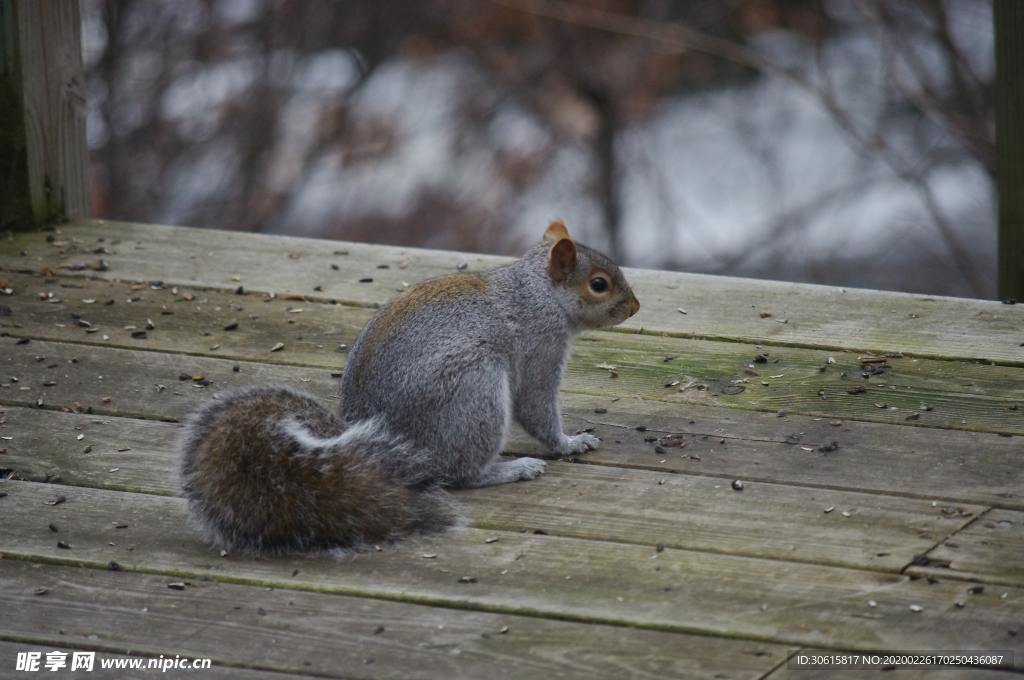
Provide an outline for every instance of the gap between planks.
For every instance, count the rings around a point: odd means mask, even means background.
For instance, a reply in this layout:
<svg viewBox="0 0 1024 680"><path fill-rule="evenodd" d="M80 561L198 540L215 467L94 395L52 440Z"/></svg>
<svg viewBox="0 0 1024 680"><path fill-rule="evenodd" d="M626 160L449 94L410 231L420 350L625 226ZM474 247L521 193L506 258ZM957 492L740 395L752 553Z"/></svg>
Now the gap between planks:
<svg viewBox="0 0 1024 680"><path fill-rule="evenodd" d="M56 416L49 414L44 416L39 412L32 410L27 410L17 409L17 410L12 411L15 425L16 425L18 418L23 419L28 418L30 422L42 416L40 423L44 421L48 423L45 429L46 431L46 436L36 442L36 444L29 443L30 447L40 447L40 445L50 445L50 441L55 437L50 436L53 434L53 425L58 422L65 421L78 424L73 426L76 431L86 422L94 419L93 417L83 416L64 415ZM520 492L538 491L546 481L541 482L537 482L533 485L517 487ZM169 442L171 428L165 428L165 433L164 456L166 456L168 451L172 448ZM696 483L693 479L685 480L681 478L672 480L672 486L679 483L690 484ZM678 547L691 548L696 548L708 550L716 550L707 544L702 546L682 545ZM825 559L815 558L815 561L824 561L830 563L844 563L849 565L850 562L837 561L835 558L831 559ZM122 421L117 426L130 429L138 426L138 424L126 423ZM658 542L658 536L651 536L647 542L649 545ZM583 470L579 471L583 474L583 479L586 480L589 476L593 476L593 473L585 472ZM791 557L775 555L762 555L766 557L780 557L783 559L794 559ZM922 552L930 548L931 544L921 546L921 550ZM151 431L145 436L153 436L154 430L152 426L147 429ZM789 487L793 485L784 483L776 484L781 487ZM962 511L966 512L969 510L976 512L980 508L974 508L968 509L966 508ZM808 521L812 524L815 517L813 512ZM38 456L30 459L33 464L38 462ZM736 551L729 554L751 554L749 551L744 553ZM734 497L727 492L724 498L733 499ZM590 534L588 538L600 539L601 537ZM652 476L647 478L647 484L653 481ZM748 497L754 490L754 486L750 487ZM93 441L94 433L90 432L90 441ZM785 488L779 488L779 492L786 492ZM883 494L882 497L888 497L893 496L890 494ZM571 477L572 473L569 473L568 481L571 481ZM669 545L680 545L678 544L674 544L669 540ZM857 462L861 464L857 467L863 467L863 463ZM864 503L857 503L856 505L860 506ZM86 461L90 461L93 459L83 459ZM498 495L505 492L499 491ZM626 477L630 477L632 475L627 474ZM685 477L693 475L681 475ZM955 480L949 480L950 484ZM14 458L17 458L16 451ZM957 470L958 466L952 469ZM964 502L958 499L957 502ZM909 556L903 559L908 560ZM82 437L86 436L83 432ZM993 437L996 441L1000 440ZM570 531L567 535L571 535ZM101 431L99 436L102 436ZM723 479L717 478L721 481ZM25 425L23 422L23 428ZM638 436L641 433L637 433ZM634 474L633 476L638 476ZM164 491L166 492L166 487ZM822 502L823 507L824 502Z"/></svg>
<svg viewBox="0 0 1024 680"><path fill-rule="evenodd" d="M417 677L417 669L442 668L444 677L477 678L492 674L495 665L502 669L502 677L618 678L632 666L632 677L654 680L661 677L710 677L723 672L753 680L790 651L783 646L683 634L437 607L377 599L196 580L178 591L167 588L168 579L147 573L67 567L10 560L0 562L0 573L8 585L0 595L13 615L0 622L0 637L12 630L51 642L96 631L103 647L117 651L129 648L213 658L220 664L348 677L370 657L376 661L364 671L374 678ZM46 632L51 619L57 620L66 636ZM180 635L197 624L203 635ZM31 594L40 586L48 591L44 597ZM96 629L96 615L102 615L104 627Z"/></svg>
<svg viewBox="0 0 1024 680"><path fill-rule="evenodd" d="M1019 446L1015 439L989 434L902 427L846 420L836 421L796 415L784 418L705 405L686 405L682 417L676 405L657 402L563 394L568 429L592 429L605 441L600 449L575 459L583 462L660 471L693 473L773 482L975 503L992 506L1024 509L1024 470L1019 464ZM161 367L156 358L108 350L109 362L69 365L76 375L62 378L73 390L57 403L80 400L82 409L95 404L93 415L178 420L210 394L177 379L181 366ZM231 371L231 361L207 359L198 369L224 389L249 385L280 383L301 387L326 400L337 392L336 380L325 370L309 369L310 383L298 382L295 370L263 364L249 364L240 372ZM544 449L516 429L507 449L527 455L546 455ZM660 452L654 448L661 442L648 442L648 430L685 434ZM633 424L615 423L613 429L592 425L593 410L605 410L604 418ZM39 376L23 375L27 383L42 381L49 369L37 362L30 364ZM102 398L116 388L121 391L111 405L102 405ZM833 440L840 446L832 453L818 451ZM27 396L11 408L30 406L33 395ZM12 389L0 390L0 398L9 403ZM900 461L899 474L893 475L893 460ZM46 345L44 350L60 350L60 345ZM97 372L106 375L106 381L97 380ZM155 391L158 384L167 385L162 392Z"/></svg>
<svg viewBox="0 0 1024 680"><path fill-rule="evenodd" d="M1024 366L1024 355L1015 331L1024 312L996 302L702 275L626 269L644 306L626 330L665 333L681 336L705 336L752 342L768 341L781 346L801 345L839 347L855 351L901 351L923 357L984 359ZM61 259L95 259L95 244L85 245L87 239L116 249L101 254L112 263L112 269L91 274L123 280L149 280L159 271L169 282L228 290L249 282L238 275L258 271L268 288L281 290L310 289L309 295L325 299L332 297L359 304L384 302L404 282L456 271L456 264L468 263L475 271L508 262L510 258L255 234L89 220L62 226L53 244L44 242L40 233L18 233L14 247L24 249L28 257L0 258L0 264L19 271L26 264L56 267ZM304 261L302 266L281 266L284 252L290 260ZM771 310L772 318L754 318L755 312ZM355 283L369 273L376 280L371 284ZM676 311L679 304L689 307L687 315ZM346 258L329 254L342 248ZM373 269L373 263L384 264L388 269ZM167 253L175 253L177 260L167 260ZM790 323L773 323L785 316ZM328 273L328 263L337 269ZM322 293L312 290L321 284Z"/></svg>
<svg viewBox="0 0 1024 680"><path fill-rule="evenodd" d="M897 572L933 546L936 536L947 536L985 506L961 504L955 508L879 494L872 495L851 491L809 490L782 484L746 483L743 493L734 492L727 480L683 474L665 476L644 471L552 463L547 474L529 483L455 492L476 528L516 532L541 532L552 535L725 554L889 572ZM161 426L165 433L149 427L143 448L115 457L105 452L111 447L90 434L88 441L93 454L39 448L30 441L9 451L7 464L24 479L74 486L169 496L177 495L177 455L171 434L177 434L174 426ZM63 438L64 428L49 421L45 425L48 436ZM16 416L24 431L32 420ZM835 512L821 512L830 506Z"/></svg>
<svg viewBox="0 0 1024 680"><path fill-rule="evenodd" d="M735 348L698 341L675 341L667 345L657 339L601 333L582 336L575 344L562 387L564 392L643 399L687 406L704 403L748 411L785 409L799 413L912 426L1024 434L1024 369L964 365L953 371L941 362L907 359L896 360L882 380L861 380L859 362L845 355L825 372L822 357L799 352L785 354L763 371L779 371L783 379L760 385L771 377L752 378L742 375L755 350L745 353ZM64 337L58 340L26 340L57 352L62 345L98 361L133 362L145 367L151 356L181 357L181 364L216 365L215 361L280 366L270 355L271 337L264 342L264 356L254 356L251 349L226 355L209 352L180 353L180 345L201 337L199 327L184 332L172 328L166 340L155 336L149 348L133 339L133 347L95 342L67 344ZM332 340L325 336L321 345L299 348L300 360L289 362L297 370L338 369L343 357L323 348ZM39 371L28 358L37 353L8 339L0 344L11 348L6 360L11 370ZM333 322L344 326L352 342L361 324L341 319ZM693 383L706 388L681 392L672 386ZM727 394L736 380L751 381ZM222 337L245 338L244 333L221 333ZM615 338L633 337L632 347ZM698 342L702 347L678 346L683 343ZM615 365L614 375L601 367Z"/></svg>
<svg viewBox="0 0 1024 680"><path fill-rule="evenodd" d="M1018 358L1001 360L987 359L983 356L951 355L936 353L897 350L869 345L862 346L778 339L769 335L765 336L749 333L731 335L711 332L685 332L631 325L627 324L604 329L600 332L692 340L697 340L769 347L866 354L897 354L912 358L921 358L939 361L958 361L1001 366L1024 367L1024 349ZM327 298L314 293L302 294L262 289L246 289L244 295L248 299L256 298L268 302L276 300L298 302L330 309L340 307L367 311L367 318L384 303L404 292L405 288L394 289L392 296L369 302L356 299L341 299ZM11 273L15 285L39 281L49 288L53 283L62 288L82 288L80 281L115 284L131 287L145 285L141 280L121 278L114 276L83 275L75 276L64 273L57 275L47 275L15 269ZM166 285L161 282L161 287L145 289L156 290L175 288L226 297L234 294L229 287L189 282L176 282ZM180 353L205 355L198 351L183 351ZM37 336L42 339L49 336Z"/></svg>
<svg viewBox="0 0 1024 680"><path fill-rule="evenodd" d="M907 574L941 578L942 573L953 573L964 579L978 582L1005 585L1024 583L1024 512L991 508L979 521L972 522L935 547L931 552L935 564L912 567L906 570ZM943 564L946 568L937 568Z"/></svg>
<svg viewBox="0 0 1024 680"><path fill-rule="evenodd" d="M441 536L411 540L380 552L362 553L344 560L310 559L240 560L219 558L189 535L184 526L183 499L52 486L25 482L5 482L13 522L3 554L26 560L101 566L116 558L124 569L258 585L329 592L479 610L802 645L863 651L941 649L959 645L1019 649L1022 641L1006 629L1016 621L1024 589L1008 588L1009 598L994 597L991 591L972 597L966 609L953 609L952 600L964 596L964 584L947 580L931 584L900 575L718 555L667 549L653 561L645 550L632 546L574 539L503 534L499 542L485 543L489 533L468 528ZM41 523L56 522L73 547L70 551L55 549L51 533ZM480 576L479 584L457 584L457 576L467 573ZM60 490L69 500L50 507L44 501ZM128 528L114 534L112 521L130 519ZM867 608L867 597L878 599L878 609ZM907 608L914 603L924 606L915 614ZM424 552L436 553L437 559L422 559ZM954 629L948 626L950 616L960 622Z"/></svg>

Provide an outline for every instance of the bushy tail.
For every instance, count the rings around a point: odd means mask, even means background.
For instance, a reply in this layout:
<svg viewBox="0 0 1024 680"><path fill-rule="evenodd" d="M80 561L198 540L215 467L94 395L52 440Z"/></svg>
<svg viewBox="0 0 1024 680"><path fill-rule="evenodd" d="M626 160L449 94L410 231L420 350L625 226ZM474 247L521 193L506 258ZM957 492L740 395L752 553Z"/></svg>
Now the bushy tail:
<svg viewBox="0 0 1024 680"><path fill-rule="evenodd" d="M363 420L346 428L310 395L282 386L238 390L202 405L190 418L180 442L182 453L182 484L194 522L212 545L232 553L265 554L339 548L346 549L391 540L410 533L441 531L456 522L459 514L449 495L426 476L428 452L418 450L403 438L391 435L379 419Z"/></svg>

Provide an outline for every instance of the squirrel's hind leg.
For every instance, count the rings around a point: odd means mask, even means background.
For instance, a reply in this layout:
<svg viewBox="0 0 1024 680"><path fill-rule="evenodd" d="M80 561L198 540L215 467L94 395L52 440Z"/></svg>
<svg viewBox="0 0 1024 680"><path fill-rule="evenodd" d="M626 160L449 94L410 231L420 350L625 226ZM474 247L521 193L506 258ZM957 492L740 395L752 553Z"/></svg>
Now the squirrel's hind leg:
<svg viewBox="0 0 1024 680"><path fill-rule="evenodd" d="M441 408L431 414L430 441L424 442L424 448L433 452L435 462L442 471L435 478L445 486L471 488L533 478L543 472L544 462L522 463L518 461L498 462L511 424L512 410L511 391L507 369L500 362L482 362L459 373L451 385L448 398Z"/></svg>
<svg viewBox="0 0 1024 680"><path fill-rule="evenodd" d="M542 474L546 465L544 461L536 458L520 458L507 461L500 460L500 455L505 443L512 417L511 391L507 372L499 367L492 367L484 374L478 375L476 380L469 383L465 402L477 417L477 426L474 430L484 436L475 443L479 448L467 455L465 460L473 460L472 464L465 467L456 484L463 488L475 488L533 479Z"/></svg>

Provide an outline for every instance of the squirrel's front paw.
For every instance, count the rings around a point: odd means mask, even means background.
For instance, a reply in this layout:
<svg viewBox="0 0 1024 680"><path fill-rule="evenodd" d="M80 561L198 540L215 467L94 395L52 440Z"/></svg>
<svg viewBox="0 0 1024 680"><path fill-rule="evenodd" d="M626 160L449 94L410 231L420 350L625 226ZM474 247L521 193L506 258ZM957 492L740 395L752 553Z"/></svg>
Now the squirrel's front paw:
<svg viewBox="0 0 1024 680"><path fill-rule="evenodd" d="M592 434L586 433L573 436L563 436L563 440L559 453L566 454L570 454L583 453L597 448L600 444L600 439Z"/></svg>
<svg viewBox="0 0 1024 680"><path fill-rule="evenodd" d="M536 458L522 457L510 462L509 465L514 465L518 471L518 480L522 481L534 479L538 477L545 471L546 465L545 461Z"/></svg>

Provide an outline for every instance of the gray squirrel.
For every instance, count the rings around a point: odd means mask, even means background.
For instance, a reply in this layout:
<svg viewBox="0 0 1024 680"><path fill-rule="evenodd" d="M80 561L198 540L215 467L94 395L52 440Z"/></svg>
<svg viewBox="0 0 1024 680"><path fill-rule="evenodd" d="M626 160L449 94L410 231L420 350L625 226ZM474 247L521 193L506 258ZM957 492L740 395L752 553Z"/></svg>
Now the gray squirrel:
<svg viewBox="0 0 1024 680"><path fill-rule="evenodd" d="M349 353L341 385L342 413L337 416L309 395L285 386L245 388L204 403L189 419L179 444L182 454L181 479L192 519L206 540L226 552L258 555L355 548L417 532L441 531L456 522L459 514L444 487L471 488L537 478L545 470L544 460L526 457L500 460L512 417L552 452L565 455L594 450L601 440L590 434L564 435L558 404L558 390L573 335L583 329L614 326L636 313L640 305L619 268L608 257L573 241L562 222L552 222L542 241L513 263L486 272L452 274L419 283L379 310L365 327Z"/></svg>

